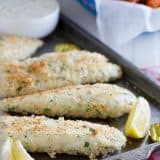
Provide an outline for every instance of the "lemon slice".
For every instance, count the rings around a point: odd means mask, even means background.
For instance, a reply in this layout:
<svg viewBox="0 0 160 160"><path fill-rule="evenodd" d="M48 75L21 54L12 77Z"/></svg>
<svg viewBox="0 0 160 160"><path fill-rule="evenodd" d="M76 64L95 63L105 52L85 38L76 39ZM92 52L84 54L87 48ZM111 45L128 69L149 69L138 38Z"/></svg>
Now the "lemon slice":
<svg viewBox="0 0 160 160"><path fill-rule="evenodd" d="M13 142L12 138L8 137L4 144L2 148L1 157L0 159L3 160L15 160L14 157L12 150Z"/></svg>
<svg viewBox="0 0 160 160"><path fill-rule="evenodd" d="M15 160L34 160L27 152L25 148L23 147L22 143L18 140L14 142L13 147L13 154L15 158Z"/></svg>
<svg viewBox="0 0 160 160"><path fill-rule="evenodd" d="M5 160L34 160L27 152L20 141L18 140L14 141L12 138L8 137L5 142L2 148L2 150L0 159Z"/></svg>
<svg viewBox="0 0 160 160"><path fill-rule="evenodd" d="M64 52L74 50L80 50L80 49L77 45L70 43L58 43L60 44L56 44L55 48L54 46L54 51L57 52Z"/></svg>
<svg viewBox="0 0 160 160"><path fill-rule="evenodd" d="M150 107L147 101L147 100L142 97L139 97L137 100L136 104L135 105L132 109L129 115L125 128L125 132L126 136L133 138L142 138L144 137L147 130L149 129L151 121L151 114Z"/></svg>

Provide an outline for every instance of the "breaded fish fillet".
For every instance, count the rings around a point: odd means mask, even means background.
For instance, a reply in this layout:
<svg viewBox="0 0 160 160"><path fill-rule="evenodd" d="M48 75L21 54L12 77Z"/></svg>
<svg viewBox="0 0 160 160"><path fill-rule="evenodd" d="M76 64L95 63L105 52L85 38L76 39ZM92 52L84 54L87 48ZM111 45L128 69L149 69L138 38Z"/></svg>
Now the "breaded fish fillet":
<svg viewBox="0 0 160 160"><path fill-rule="evenodd" d="M30 113L34 114L52 116L52 117L57 116L74 117L74 118L78 117L89 118L101 118L103 119L109 117L118 117L130 111L133 105L137 99L133 93L128 90L118 86L110 84L95 84L93 85L78 85L67 87L65 87L53 90L40 92L41 93L36 93L29 95L17 97L9 98L0 101L0 111L14 112L21 113Z"/></svg>
<svg viewBox="0 0 160 160"><path fill-rule="evenodd" d="M96 53L92 53L85 51L71 51L69 52L65 52L56 54L52 53L53 54L47 54L40 57L28 59L22 62L18 62L14 63L10 62L0 66L0 96L7 97L11 96L24 95L39 91L62 87L64 86L76 84L82 84L100 82L106 82L114 80L121 77L121 71L120 67L116 65L109 62L105 57L101 55Z"/></svg>
<svg viewBox="0 0 160 160"><path fill-rule="evenodd" d="M102 154L102 155L112 151L119 150L124 146L125 146L126 140L125 136L118 129L111 127L107 125L103 125L82 121L65 120L61 118L57 120L50 119L43 116L31 117L26 117L6 116L2 116L0 120L0 126L3 131L3 133L0 138L2 140L9 136L20 140L28 151L33 152L45 152L51 154L52 156L56 154L63 153L75 155L80 154L86 155L92 157L98 156L98 155Z"/></svg>
<svg viewBox="0 0 160 160"><path fill-rule="evenodd" d="M29 38L25 37L21 37L13 35L0 35L0 62L3 62L5 60L13 61L14 60L22 60L32 55L37 49L38 48L43 45L43 41L42 41L38 39Z"/></svg>

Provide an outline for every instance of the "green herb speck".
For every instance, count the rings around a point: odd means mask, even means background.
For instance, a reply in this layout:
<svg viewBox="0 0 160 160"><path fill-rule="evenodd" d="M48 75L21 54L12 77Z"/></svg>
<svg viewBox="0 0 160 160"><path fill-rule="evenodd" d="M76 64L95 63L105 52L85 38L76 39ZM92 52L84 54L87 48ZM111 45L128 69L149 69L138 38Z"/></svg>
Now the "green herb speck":
<svg viewBox="0 0 160 160"><path fill-rule="evenodd" d="M19 92L23 89L22 88L21 86L17 88L17 92Z"/></svg>
<svg viewBox="0 0 160 160"><path fill-rule="evenodd" d="M50 99L50 103L54 102L53 101L53 99Z"/></svg>
<svg viewBox="0 0 160 160"><path fill-rule="evenodd" d="M16 108L15 106L8 106L8 112L14 112Z"/></svg>
<svg viewBox="0 0 160 160"><path fill-rule="evenodd" d="M88 127L84 125L81 127L86 128Z"/></svg>
<svg viewBox="0 0 160 160"><path fill-rule="evenodd" d="M84 145L84 147L89 147L89 142L86 141Z"/></svg>
<svg viewBox="0 0 160 160"><path fill-rule="evenodd" d="M45 113L49 113L51 111L50 108L44 108L44 111Z"/></svg>
<svg viewBox="0 0 160 160"><path fill-rule="evenodd" d="M95 132L96 130L92 128L89 128L90 133L91 132Z"/></svg>

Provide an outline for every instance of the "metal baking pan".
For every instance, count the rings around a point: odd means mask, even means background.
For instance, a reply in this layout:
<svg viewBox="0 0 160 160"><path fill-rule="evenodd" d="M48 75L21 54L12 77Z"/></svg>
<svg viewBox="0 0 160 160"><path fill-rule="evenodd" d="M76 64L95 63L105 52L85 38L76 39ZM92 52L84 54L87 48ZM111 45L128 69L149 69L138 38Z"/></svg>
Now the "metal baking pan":
<svg viewBox="0 0 160 160"><path fill-rule="evenodd" d="M160 121L160 86L151 79L142 73L133 65L111 49L96 39L91 35L74 23L68 18L62 15L61 15L59 24L55 32L54 32L44 39L45 45L37 52L36 57L46 52L53 51L54 46L58 43L64 42L68 42L73 43L77 45L82 49L99 52L109 58L113 62L117 63L122 67L124 74L122 79L115 83L121 86L128 88L134 92L137 96L140 95L145 97L149 100L151 108L152 114L152 123ZM136 154L137 150L132 150L140 147L148 153L151 147L152 150L159 145L158 143L153 145L149 140L147 136L143 139L139 140L128 139L127 146L118 153L114 153L105 157L99 157L99 159L110 159L118 154L118 159L124 159L125 152L127 151L125 160L130 160L128 154L135 155L133 160L140 160L139 156L138 154L136 159ZM122 131L127 118L127 115L114 119L98 120L93 119L89 121L92 121L98 123L108 124L118 128ZM87 159L86 157L80 156L58 155L56 157L57 160L76 160ZM51 158L45 154L33 154L36 160L50 160ZM146 145L148 148L146 149ZM143 157L142 159L144 159L144 155Z"/></svg>

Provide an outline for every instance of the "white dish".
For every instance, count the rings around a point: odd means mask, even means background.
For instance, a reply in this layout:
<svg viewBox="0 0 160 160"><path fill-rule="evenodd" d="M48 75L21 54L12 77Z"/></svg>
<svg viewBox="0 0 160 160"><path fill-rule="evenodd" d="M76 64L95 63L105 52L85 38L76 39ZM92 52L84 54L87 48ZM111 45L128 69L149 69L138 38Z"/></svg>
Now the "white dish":
<svg viewBox="0 0 160 160"><path fill-rule="evenodd" d="M0 28L0 33L7 34L12 34L31 37L40 38L44 37L54 30L55 29L58 22L60 9L59 5L57 1L57 0L29 0L13 0L15 1L8 0L2 1L4 0L0 0Z"/></svg>
<svg viewBox="0 0 160 160"><path fill-rule="evenodd" d="M159 22L160 16L160 8L154 9L142 4L131 3L120 0L108 0L106 4L106 0L95 0L96 4L97 14L97 25L101 40L119 53L130 61L136 65L141 68L153 66L160 66L160 20Z"/></svg>

